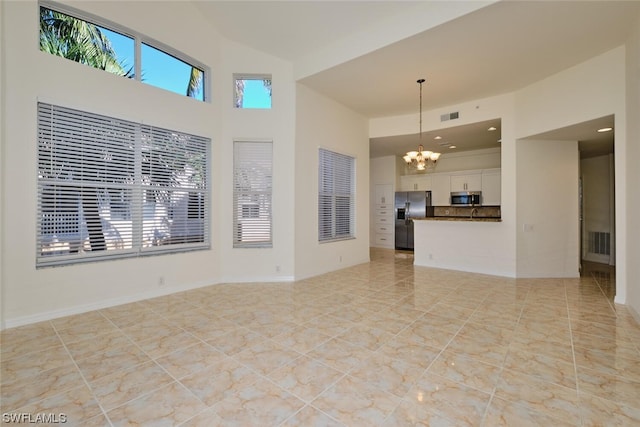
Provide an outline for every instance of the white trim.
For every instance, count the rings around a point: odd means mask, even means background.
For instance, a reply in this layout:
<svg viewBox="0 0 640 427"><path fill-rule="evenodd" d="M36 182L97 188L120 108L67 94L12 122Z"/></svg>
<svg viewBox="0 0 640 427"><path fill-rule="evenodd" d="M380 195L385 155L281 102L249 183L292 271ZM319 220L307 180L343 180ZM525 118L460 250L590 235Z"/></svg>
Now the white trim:
<svg viewBox="0 0 640 427"><path fill-rule="evenodd" d="M635 310L633 306L629 305L625 305L628 309L630 313L636 322L640 325L640 313L639 313Z"/></svg>
<svg viewBox="0 0 640 427"><path fill-rule="evenodd" d="M72 315L80 314L92 311L145 300L209 286L215 286L222 283L222 282L212 284L210 280L205 282L198 282L186 285L151 290L124 297L111 298L94 303L78 305L68 308L38 313L33 315L23 316L4 320L3 329L7 329L59 318Z"/></svg>
<svg viewBox="0 0 640 427"><path fill-rule="evenodd" d="M293 276L266 276L262 277L244 277L240 278L236 277L226 277L222 279L218 284L232 283L258 284L256 283L278 283L289 284L297 279Z"/></svg>

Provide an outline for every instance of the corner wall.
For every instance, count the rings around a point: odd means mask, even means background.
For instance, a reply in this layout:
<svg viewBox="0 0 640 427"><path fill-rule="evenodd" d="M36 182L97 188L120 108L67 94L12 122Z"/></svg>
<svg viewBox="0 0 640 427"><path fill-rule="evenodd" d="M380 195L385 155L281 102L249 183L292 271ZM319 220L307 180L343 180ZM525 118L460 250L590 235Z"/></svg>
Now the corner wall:
<svg viewBox="0 0 640 427"><path fill-rule="evenodd" d="M221 105L221 139L217 142L216 193L218 202L215 206L215 217L213 221L217 236L216 247L221 248L218 258L220 263L220 282L292 281L294 274L294 200L291 196L294 192L295 129L292 124L295 120L295 87L290 63L230 41L221 44L221 57L226 58L216 70L214 75L219 81ZM234 140L269 140L273 142L272 221L272 234L273 244L271 248L233 248L233 144ZM272 109L241 109L232 107L234 88L233 73L258 74L272 74Z"/></svg>
<svg viewBox="0 0 640 427"><path fill-rule="evenodd" d="M290 64L223 39L189 2L154 2L154 19L149 19L149 3L128 1L125 8L121 2L66 2L71 6L142 33L186 54L211 67L212 102L201 102L39 51L37 1L0 1L2 52L1 75L2 105L12 107L2 109L1 187L0 218L1 265L2 327L12 327L213 284L236 275L246 281L282 280L293 277L293 172L295 91ZM35 269L37 184L37 104L39 100L209 137L212 141L211 188L211 250L95 262L57 267ZM274 248L261 251L232 251L231 236L232 141L234 137L268 138L274 141L274 224ZM233 111L232 72L256 72L273 74L274 108L268 111ZM175 21L185 23L178 32L174 27ZM275 265L281 265L280 275L276 273Z"/></svg>
<svg viewBox="0 0 640 427"><path fill-rule="evenodd" d="M296 135L295 158L295 279L301 279L369 261L369 150L368 123L366 119L332 100L323 96L303 85L298 83L296 93ZM318 148L324 148L355 157L356 161L356 188L355 239L323 243L318 242Z"/></svg>
<svg viewBox="0 0 640 427"><path fill-rule="evenodd" d="M625 47L621 46L545 79L516 92L516 107L517 139L534 138L539 134L597 118L611 115L615 115L615 176L616 256L616 302L625 304L629 277L627 272L628 262L627 237L629 232L627 216L629 209L627 204L630 199L627 188L633 181L627 179L628 151L629 145L626 134L627 124L625 73ZM519 266L524 269L517 275L526 274L530 254L521 250L527 245L521 241L525 224L529 224L528 213L523 209L518 209L517 217L519 258ZM518 153L518 179L522 178L520 171L532 167L527 164L530 160ZM545 203L546 198L538 193L538 203ZM529 195L518 193L518 197L529 197ZM520 141L515 149L520 150ZM567 243L567 248L571 248L571 244Z"/></svg>
<svg viewBox="0 0 640 427"><path fill-rule="evenodd" d="M636 120L640 115L640 16L627 42L626 55L626 72L627 114L630 119L627 123L627 157L621 160L616 155L616 169L619 161L626 163L626 174L625 178L629 184L626 190L625 196L628 201L627 208L630 213L636 213L628 216L625 226L627 235L627 260L635 260L629 263L626 274L627 290L627 304L637 320L640 324L640 262L640 234L639 217L637 213L640 212L640 170L636 164L640 156L640 120ZM616 235L620 234L626 231L617 228ZM617 278L621 277L618 273Z"/></svg>
<svg viewBox="0 0 640 427"><path fill-rule="evenodd" d="M214 261L217 250L214 243L211 250L88 263L36 269L37 141L37 102L42 101L210 137L214 146L219 142L216 104L201 102L39 51L39 10L37 1L3 2L4 84L3 98L8 108L2 113L5 121L3 146L4 150L3 181L12 183L2 195L5 206L3 217L3 298L5 327L11 327L214 283L218 273ZM124 11L119 4L105 2L73 3L85 11L129 27L135 22L135 30L164 42L207 64L217 64L217 48L219 41L214 33L203 33L204 22L194 25L194 39L209 38L208 48L193 47L183 36L175 37L169 21L180 15L188 22L193 20L187 5L162 3L162 11L153 21L146 19L149 9L143 3L129 3Z"/></svg>
<svg viewBox="0 0 640 427"><path fill-rule="evenodd" d="M4 186L5 184L4 171L6 170L4 149L6 142L5 130L6 126L5 116L6 108L4 92L6 84L5 79L5 56L7 35L5 31L6 25L6 10L4 1L0 1L0 330L5 329L5 315L4 317L6 299L4 293L4 255L7 250L7 243L5 239L5 224L4 220L5 192Z"/></svg>

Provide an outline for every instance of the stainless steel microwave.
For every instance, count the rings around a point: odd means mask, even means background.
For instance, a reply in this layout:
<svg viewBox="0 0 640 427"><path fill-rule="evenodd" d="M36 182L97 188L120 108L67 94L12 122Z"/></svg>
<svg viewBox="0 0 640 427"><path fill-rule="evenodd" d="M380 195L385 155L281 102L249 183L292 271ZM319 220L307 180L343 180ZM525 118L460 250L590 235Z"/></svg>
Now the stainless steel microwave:
<svg viewBox="0 0 640 427"><path fill-rule="evenodd" d="M460 192L450 192L450 202L451 206L481 206L482 196L480 191L464 191Z"/></svg>

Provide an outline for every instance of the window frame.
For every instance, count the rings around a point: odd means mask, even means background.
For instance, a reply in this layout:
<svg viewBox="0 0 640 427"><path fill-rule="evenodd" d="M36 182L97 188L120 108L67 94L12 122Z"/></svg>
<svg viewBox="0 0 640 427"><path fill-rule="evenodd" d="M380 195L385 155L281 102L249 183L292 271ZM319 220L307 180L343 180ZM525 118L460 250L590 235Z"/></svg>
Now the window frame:
<svg viewBox="0 0 640 427"><path fill-rule="evenodd" d="M211 139L181 131L168 129L121 118L38 101L37 141L36 268L115 259L122 259L199 250L209 250L211 246ZM87 200L94 202L93 224L99 221L102 247L95 248L87 217ZM115 219L111 200L112 194L126 194L124 205L128 216L122 214L123 206L119 204ZM164 167L156 171L157 182L153 180L153 151L161 154ZM149 192L165 194L166 203L148 202ZM191 194L197 194L197 209L192 212ZM156 230L164 233L163 240L156 240ZM165 144L173 144L173 150L163 150ZM73 220L66 220L65 213L72 214ZM55 197L47 196L52 191L59 191ZM96 200L84 195L89 190ZM197 218L193 218L189 213L197 213ZM91 251L82 249L88 244ZM87 126L94 132L86 133ZM153 234L153 242L148 239Z"/></svg>
<svg viewBox="0 0 640 427"><path fill-rule="evenodd" d="M356 212L356 157L351 155L342 153L329 149L319 147L318 152L318 196L317 200L318 222L318 239L319 243L328 243L338 241L356 239L355 210ZM339 222L338 202L348 196L348 224ZM346 175L349 175L349 193L337 191L335 183ZM348 162L348 172L338 170L340 165L335 163L338 158ZM330 197L330 216L323 212L323 201ZM331 191L326 191L323 187L324 181L324 177L328 177L333 184ZM323 169L327 166L327 161L322 158L326 156L332 160L332 171L327 172ZM325 223L327 217L330 221L330 230L326 230ZM340 229L344 229L345 225L348 225L348 233L339 232Z"/></svg>
<svg viewBox="0 0 640 427"><path fill-rule="evenodd" d="M212 96L211 91L211 71L209 67L187 54L134 30L109 20L73 7L48 0L40 0L38 3L38 15L42 7L61 13L133 39L134 43L134 77L132 80L172 93L179 95L177 92L147 83L142 80L142 64L141 60L142 56L141 49L142 44L145 44L179 60L192 67L197 68L203 72L202 90L203 98L202 100L184 95L181 96L202 102L211 103ZM40 32L40 23L38 19L38 35ZM39 44L40 44L38 36L38 50L41 51Z"/></svg>

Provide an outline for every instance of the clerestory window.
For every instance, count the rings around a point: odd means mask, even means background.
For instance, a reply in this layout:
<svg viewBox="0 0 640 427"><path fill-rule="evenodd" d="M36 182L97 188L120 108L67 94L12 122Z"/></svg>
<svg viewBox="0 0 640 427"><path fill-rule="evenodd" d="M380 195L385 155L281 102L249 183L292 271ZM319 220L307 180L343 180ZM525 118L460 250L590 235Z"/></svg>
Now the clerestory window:
<svg viewBox="0 0 640 427"><path fill-rule="evenodd" d="M88 17L82 13L66 7L45 3L40 6L40 47L42 51L118 75L202 101L205 101L205 67L186 55L160 43L112 23L102 22L98 17Z"/></svg>
<svg viewBox="0 0 640 427"><path fill-rule="evenodd" d="M244 109L272 109L272 79L271 75L256 75L234 74L234 107Z"/></svg>

